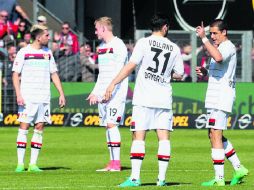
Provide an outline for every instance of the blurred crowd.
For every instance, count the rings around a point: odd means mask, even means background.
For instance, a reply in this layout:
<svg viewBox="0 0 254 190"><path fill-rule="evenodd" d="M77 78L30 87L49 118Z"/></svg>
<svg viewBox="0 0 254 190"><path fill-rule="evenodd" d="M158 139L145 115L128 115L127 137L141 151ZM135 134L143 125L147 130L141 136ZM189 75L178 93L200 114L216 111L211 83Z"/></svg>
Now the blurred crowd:
<svg viewBox="0 0 254 190"><path fill-rule="evenodd" d="M53 53L58 65L59 75L63 82L92 82L96 81L98 73L98 56L96 52L96 46L99 43L89 43L79 44L78 38L71 30L71 25L67 22L63 22L60 31L54 31L49 45ZM25 12L14 0L0 0L0 66L2 67L3 75L3 85L6 86L11 85L12 63L19 49L26 46L32 42L31 39L30 29L31 25ZM192 47L189 42L178 44L180 46L184 64L184 72L183 82L192 82L193 80L191 74L191 64L193 53ZM202 46L197 48L195 53L197 57L197 65L205 67L207 66L210 60L208 53ZM41 14L37 19L37 24L47 25L47 18ZM128 41L126 44L128 51L129 58L134 47L134 43ZM128 78L131 82L135 81L135 72ZM252 51L253 72L254 74L254 48ZM207 81L206 77L197 79L200 82Z"/></svg>

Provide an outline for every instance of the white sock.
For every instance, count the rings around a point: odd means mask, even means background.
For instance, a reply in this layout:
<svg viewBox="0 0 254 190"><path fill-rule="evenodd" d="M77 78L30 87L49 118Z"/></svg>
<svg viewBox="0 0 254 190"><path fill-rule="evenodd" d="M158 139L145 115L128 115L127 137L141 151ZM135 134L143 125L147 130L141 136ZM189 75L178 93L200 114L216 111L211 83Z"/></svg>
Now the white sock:
<svg viewBox="0 0 254 190"><path fill-rule="evenodd" d="M143 141L137 140L132 141L131 152L130 156L132 169L130 178L132 179L136 179L136 180L140 179L140 173L142 162L144 158L145 154L145 142Z"/></svg>
<svg viewBox="0 0 254 190"><path fill-rule="evenodd" d="M17 150L18 164L24 164L25 150L26 152L27 138L28 130L19 129L18 131L17 142Z"/></svg>
<svg viewBox="0 0 254 190"><path fill-rule="evenodd" d="M218 180L224 179L224 157L225 157L224 153L224 149L218 149L212 148L212 157L215 173L215 179Z"/></svg>
<svg viewBox="0 0 254 190"><path fill-rule="evenodd" d="M228 139L227 141L223 142L224 149L225 153L225 155L227 158L231 163L234 169L237 170L240 168L241 164L239 159L232 145Z"/></svg>
<svg viewBox="0 0 254 190"><path fill-rule="evenodd" d="M37 162L37 161L41 147L42 147L42 135L43 131L40 131L35 129L34 132L33 136L31 140L31 153L30 164L33 165L31 164L36 164Z"/></svg>
<svg viewBox="0 0 254 190"><path fill-rule="evenodd" d="M108 128L106 131L107 142L110 156L110 160L120 160L120 150L121 142L121 138L118 126L114 126L116 127Z"/></svg>
<svg viewBox="0 0 254 190"><path fill-rule="evenodd" d="M161 140L163 141L159 141L158 156L157 154L158 158L159 171L158 178L159 180L164 181L166 177L166 174L170 158L170 154L171 150L170 141L168 140Z"/></svg>

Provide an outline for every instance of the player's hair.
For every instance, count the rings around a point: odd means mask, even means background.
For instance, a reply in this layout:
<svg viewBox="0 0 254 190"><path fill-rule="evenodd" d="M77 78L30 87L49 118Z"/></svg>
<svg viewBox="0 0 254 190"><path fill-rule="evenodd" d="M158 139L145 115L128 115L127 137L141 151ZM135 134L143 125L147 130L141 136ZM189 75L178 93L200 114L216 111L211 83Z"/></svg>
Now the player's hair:
<svg viewBox="0 0 254 190"><path fill-rule="evenodd" d="M154 15L151 20L151 30L153 31L157 31L161 30L164 25L169 25L169 19L166 15L159 13L158 13Z"/></svg>
<svg viewBox="0 0 254 190"><path fill-rule="evenodd" d="M35 24L37 25L33 25L30 31L32 40L34 41L38 35L41 35L44 31L48 29L46 26Z"/></svg>
<svg viewBox="0 0 254 190"><path fill-rule="evenodd" d="M210 27L218 27L219 31L221 31L225 30L227 34L228 27L226 23L223 19L216 19L210 23Z"/></svg>
<svg viewBox="0 0 254 190"><path fill-rule="evenodd" d="M113 23L112 18L108 17L104 16L106 17L101 17L95 20L94 24L95 26L98 22L100 25L106 26L109 31L112 31L113 29Z"/></svg>

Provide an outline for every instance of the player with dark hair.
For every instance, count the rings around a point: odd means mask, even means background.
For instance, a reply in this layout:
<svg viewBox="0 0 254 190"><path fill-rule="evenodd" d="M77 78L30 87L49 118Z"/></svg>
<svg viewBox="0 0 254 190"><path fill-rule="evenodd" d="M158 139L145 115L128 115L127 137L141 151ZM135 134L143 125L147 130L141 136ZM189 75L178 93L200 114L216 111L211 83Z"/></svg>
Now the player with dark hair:
<svg viewBox="0 0 254 190"><path fill-rule="evenodd" d="M140 173L142 162L145 156L145 142L146 132L150 130L155 130L158 138L159 144L157 156L158 158L159 172L157 180L157 186L166 186L165 178L171 154L171 148L169 135L169 131L172 131L173 112L172 111L172 89L170 81L172 77L175 79L181 79L184 71L183 68L183 62L180 50L180 48L166 37L168 33L169 25L169 20L165 15L157 14L151 19L152 34L151 36L138 40L129 62L112 81L105 94L105 101L109 100L118 84L128 76L139 64L140 66L136 81L133 98L133 106L131 130L133 137L130 156L132 168L131 175L126 181L118 186L122 187L141 186Z"/></svg>
<svg viewBox="0 0 254 190"><path fill-rule="evenodd" d="M45 123L51 123L50 112L50 76L60 95L59 102L60 107L65 106L65 99L64 94L59 77L58 77L56 64L53 56L51 50L47 47L49 39L49 33L46 26L34 25L31 29L31 34L33 39L33 43L23 48L18 52L13 64L13 74L12 78L17 98L18 110L18 120L20 123L17 139L17 148L18 164L15 172L21 172L25 171L24 163L24 159L27 142L27 136L29 127L31 123L35 123L33 136L31 140L31 157L28 171L33 172L38 172L42 171L37 165L37 161L40 150L42 146L42 136Z"/></svg>
<svg viewBox="0 0 254 190"><path fill-rule="evenodd" d="M235 98L235 88L236 78L235 73L237 61L236 56L236 49L233 43L227 38L227 24L221 19L216 19L210 25L210 34L212 42L211 44L205 34L203 23L196 28L196 33L201 39L205 47L209 53L212 59L211 59L208 72L204 67L197 67L196 70L198 76L203 76L209 74L208 88L207 89L205 103L205 108L207 108L207 127L209 130L209 136L211 143L211 152L215 173L215 179L201 184L204 186L225 186L224 173L224 161L225 155L231 163L235 171L233 178L231 181L230 185L235 185L241 182L242 178L248 174L248 170L242 165L230 141L223 136L223 130L227 130L227 123L228 115L232 112L232 108Z"/></svg>

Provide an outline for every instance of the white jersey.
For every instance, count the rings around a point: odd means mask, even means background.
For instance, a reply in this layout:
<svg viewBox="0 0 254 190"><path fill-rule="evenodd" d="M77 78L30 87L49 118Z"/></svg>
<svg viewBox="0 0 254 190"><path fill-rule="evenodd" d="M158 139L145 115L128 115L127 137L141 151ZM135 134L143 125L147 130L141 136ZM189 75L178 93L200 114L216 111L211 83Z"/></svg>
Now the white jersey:
<svg viewBox="0 0 254 190"><path fill-rule="evenodd" d="M19 73L21 73L21 82L20 86L21 94L25 102L38 103L50 103L50 74L56 72L57 70L56 64L54 58L50 49L46 47L39 49L34 49L31 45L27 45L29 46L23 48L18 52L13 65L12 71Z"/></svg>
<svg viewBox="0 0 254 190"><path fill-rule="evenodd" d="M232 107L235 99L235 84L236 80L235 73L237 61L236 54L236 49L234 45L231 41L228 40L223 42L219 45L218 49L221 54L223 58L223 60L221 63L217 63L214 59L211 59L209 70L209 77L208 86L206 94L205 105L206 108L211 108L221 110L226 112L230 112L232 111Z"/></svg>
<svg viewBox="0 0 254 190"><path fill-rule="evenodd" d="M135 46L130 61L136 64L141 64L138 73L134 90L133 105L138 105L147 107L156 108L172 109L172 88L170 83L172 71L178 74L184 74L183 62L179 47L168 39L164 37L155 36L155 35L148 36L150 37L140 39Z"/></svg>
<svg viewBox="0 0 254 190"><path fill-rule="evenodd" d="M114 37L110 42L106 43L101 43L98 50L98 55L99 73L97 81L94 88L91 94L95 94L97 97L102 98L105 93L107 88L111 82L116 76L127 62L127 49L125 45L122 40L117 37ZM127 91L128 87L128 78L127 78L117 85L112 95L113 98L117 96L117 98L119 98L124 101L126 100Z"/></svg>

